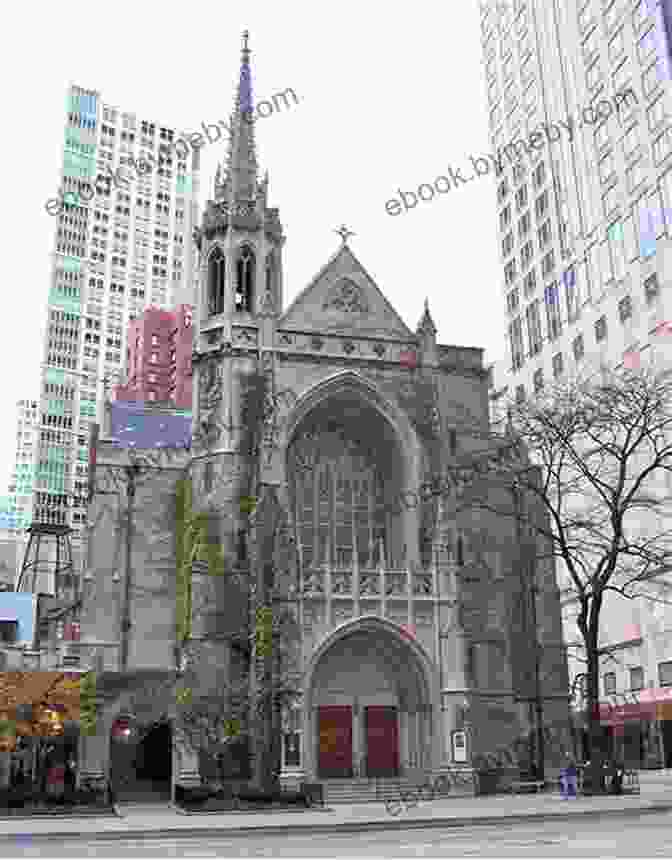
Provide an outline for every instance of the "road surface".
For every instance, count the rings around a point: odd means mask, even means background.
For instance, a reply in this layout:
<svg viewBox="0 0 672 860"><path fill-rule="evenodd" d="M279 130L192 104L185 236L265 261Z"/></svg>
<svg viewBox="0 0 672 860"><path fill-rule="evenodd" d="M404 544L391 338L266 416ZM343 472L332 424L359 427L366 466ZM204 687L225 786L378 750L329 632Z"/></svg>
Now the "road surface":
<svg viewBox="0 0 672 860"><path fill-rule="evenodd" d="M93 839L69 842L45 841L23 836L20 841L0 840L0 857L56 857L60 858L113 857L251 857L541 857L672 857L672 812L637 817L607 818L591 817L585 821L551 822L482 827L361 833L348 835L228 836L214 836L206 839L183 837L137 840L97 841Z"/></svg>

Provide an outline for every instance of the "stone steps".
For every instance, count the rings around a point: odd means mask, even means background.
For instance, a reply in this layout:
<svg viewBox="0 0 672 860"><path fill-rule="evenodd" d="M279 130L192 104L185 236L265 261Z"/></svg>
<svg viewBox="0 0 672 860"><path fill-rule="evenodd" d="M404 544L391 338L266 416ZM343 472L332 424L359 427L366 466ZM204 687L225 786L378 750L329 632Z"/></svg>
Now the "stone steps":
<svg viewBox="0 0 672 860"><path fill-rule="evenodd" d="M398 779L389 778L385 779L361 779L329 780L323 781L326 805L343 804L372 803L382 803L388 799L399 798L400 791L411 789L414 784L403 778Z"/></svg>

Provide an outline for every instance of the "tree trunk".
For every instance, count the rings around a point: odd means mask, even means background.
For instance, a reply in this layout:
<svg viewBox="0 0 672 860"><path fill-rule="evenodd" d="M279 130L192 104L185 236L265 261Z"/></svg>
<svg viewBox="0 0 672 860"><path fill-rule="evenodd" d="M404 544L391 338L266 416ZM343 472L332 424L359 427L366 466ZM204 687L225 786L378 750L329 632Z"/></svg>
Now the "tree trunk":
<svg viewBox="0 0 672 860"><path fill-rule="evenodd" d="M602 793L603 757L602 732L599 709L599 667L598 628L591 617L591 624L585 638L587 665L586 719L588 748L587 755L591 764L589 778L593 794Z"/></svg>

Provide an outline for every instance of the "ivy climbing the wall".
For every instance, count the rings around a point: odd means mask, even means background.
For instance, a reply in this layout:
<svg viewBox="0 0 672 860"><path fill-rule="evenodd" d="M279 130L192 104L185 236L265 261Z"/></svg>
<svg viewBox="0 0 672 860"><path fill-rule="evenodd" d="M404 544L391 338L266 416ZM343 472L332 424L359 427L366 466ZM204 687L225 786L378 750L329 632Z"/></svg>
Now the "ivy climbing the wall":
<svg viewBox="0 0 672 860"><path fill-rule="evenodd" d="M96 735L97 723L96 679L95 672L88 672L81 677L80 682L80 722L81 734L88 736Z"/></svg>
<svg viewBox="0 0 672 860"><path fill-rule="evenodd" d="M220 544L212 539L210 528L211 515L208 511L197 512L193 511L193 492L191 479L183 479L177 482L176 493L176 607L177 641L179 647L190 638L191 630L192 595L192 566L194 561L207 562L209 575L223 575L225 571L224 555Z"/></svg>

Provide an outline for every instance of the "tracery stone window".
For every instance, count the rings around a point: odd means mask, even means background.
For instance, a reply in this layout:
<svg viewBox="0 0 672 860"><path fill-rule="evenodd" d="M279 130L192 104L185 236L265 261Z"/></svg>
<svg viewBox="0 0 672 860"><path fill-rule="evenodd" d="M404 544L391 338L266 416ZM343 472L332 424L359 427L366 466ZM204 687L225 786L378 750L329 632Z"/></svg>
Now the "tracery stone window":
<svg viewBox="0 0 672 860"><path fill-rule="evenodd" d="M294 478L297 539L299 543L303 569L328 563L331 567L351 569L356 552L359 568L373 568L377 566L381 552L385 554L387 545L388 519L385 514L384 485L374 465L358 452L346 449L332 458L326 451L323 437L321 455L317 454L312 468L297 468Z"/></svg>
<svg viewBox="0 0 672 860"><path fill-rule="evenodd" d="M252 308L254 283L255 256L249 246L243 246L238 255L236 273L235 312L252 312Z"/></svg>
<svg viewBox="0 0 672 860"><path fill-rule="evenodd" d="M225 260L224 255L220 248L216 247L209 258L208 265L208 315L212 316L220 314L224 312L225 279Z"/></svg>

